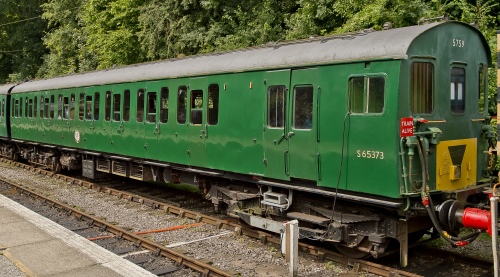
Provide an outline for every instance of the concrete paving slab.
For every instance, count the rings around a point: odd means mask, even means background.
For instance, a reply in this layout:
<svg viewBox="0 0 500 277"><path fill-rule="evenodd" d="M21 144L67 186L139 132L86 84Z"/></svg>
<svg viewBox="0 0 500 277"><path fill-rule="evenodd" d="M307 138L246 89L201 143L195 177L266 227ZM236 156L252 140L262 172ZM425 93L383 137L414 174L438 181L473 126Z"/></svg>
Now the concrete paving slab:
<svg viewBox="0 0 500 277"><path fill-rule="evenodd" d="M16 222L25 221L22 217L11 211L8 208L4 207L0 207L0 226L7 223Z"/></svg>
<svg viewBox="0 0 500 277"><path fill-rule="evenodd" d="M37 228L31 223L24 221L19 222L13 222L1 225L0 232L0 248L8 248L28 244L45 241L52 240L52 237L45 232Z"/></svg>
<svg viewBox="0 0 500 277"><path fill-rule="evenodd" d="M108 268L104 267L100 265L95 265L86 268L78 269L66 272L52 276L53 277L86 277L90 276L95 277L121 277L122 275L117 273L114 271ZM129 275L132 276L134 275Z"/></svg>
<svg viewBox="0 0 500 277"><path fill-rule="evenodd" d="M61 241L53 239L53 240L12 247L5 250L3 254L23 269L28 275L35 276L50 276L71 271L77 269L87 268L97 263L85 255L77 251Z"/></svg>

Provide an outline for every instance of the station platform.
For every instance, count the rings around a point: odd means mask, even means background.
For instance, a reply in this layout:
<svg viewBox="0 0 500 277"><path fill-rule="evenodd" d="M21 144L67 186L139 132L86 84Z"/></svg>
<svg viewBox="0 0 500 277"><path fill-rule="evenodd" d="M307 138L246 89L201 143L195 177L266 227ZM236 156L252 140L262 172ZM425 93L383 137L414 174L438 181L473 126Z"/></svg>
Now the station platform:
<svg viewBox="0 0 500 277"><path fill-rule="evenodd" d="M0 253L25 274L29 276L104 276L156 276L151 273L59 225L48 219L32 211L0 194ZM2 267L0 269L0 276L9 276L12 272L12 267ZM2 272L3 268L9 272Z"/></svg>

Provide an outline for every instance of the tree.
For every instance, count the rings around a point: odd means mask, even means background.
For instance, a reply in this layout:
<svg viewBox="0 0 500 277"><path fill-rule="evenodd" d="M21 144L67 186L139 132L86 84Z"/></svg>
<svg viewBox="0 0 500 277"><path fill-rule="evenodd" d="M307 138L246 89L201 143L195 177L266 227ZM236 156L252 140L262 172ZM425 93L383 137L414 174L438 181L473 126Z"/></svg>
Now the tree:
<svg viewBox="0 0 500 277"><path fill-rule="evenodd" d="M41 57L48 51L43 45L41 39L46 29L46 23L40 18L42 11L40 7L45 1L43 0L3 0L0 12L0 83L11 82L16 82L35 77L38 68L42 63Z"/></svg>

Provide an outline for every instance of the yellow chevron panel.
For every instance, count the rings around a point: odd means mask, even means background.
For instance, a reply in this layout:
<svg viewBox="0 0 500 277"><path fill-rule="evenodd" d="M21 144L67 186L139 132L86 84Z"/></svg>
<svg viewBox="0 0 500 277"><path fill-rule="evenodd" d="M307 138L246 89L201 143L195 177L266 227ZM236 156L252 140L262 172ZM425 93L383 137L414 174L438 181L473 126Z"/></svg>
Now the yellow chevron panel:
<svg viewBox="0 0 500 277"><path fill-rule="evenodd" d="M471 138L469 139L442 141L436 146L436 190L452 190L461 189L471 185L476 185L477 149L477 138Z"/></svg>

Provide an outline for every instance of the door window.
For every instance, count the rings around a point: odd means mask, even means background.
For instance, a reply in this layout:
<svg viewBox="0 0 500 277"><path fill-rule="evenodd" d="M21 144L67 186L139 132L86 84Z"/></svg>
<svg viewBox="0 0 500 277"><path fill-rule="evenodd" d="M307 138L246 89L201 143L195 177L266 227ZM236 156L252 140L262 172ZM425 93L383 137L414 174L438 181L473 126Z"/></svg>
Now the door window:
<svg viewBox="0 0 500 277"><path fill-rule="evenodd" d="M286 103L286 87L282 85L276 86L270 86L268 89L268 104L267 115L268 127L275 128L283 128L284 126L285 115Z"/></svg>
<svg viewBox="0 0 500 277"><path fill-rule="evenodd" d="M186 123L187 103L187 87L185 86L181 86L178 88L177 99L177 123L182 124Z"/></svg>
<svg viewBox="0 0 500 277"><path fill-rule="evenodd" d="M191 115L190 120L191 124L197 125L202 124L203 110L203 91L201 90L194 90L192 91L191 92L191 101L190 99L191 107L191 112L190 110Z"/></svg>
<svg viewBox="0 0 500 277"><path fill-rule="evenodd" d="M308 85L306 86L297 86L294 88L293 103L293 125L292 125L294 129L312 129L313 101L313 85Z"/></svg>

